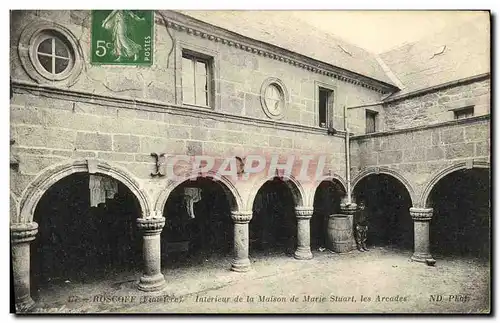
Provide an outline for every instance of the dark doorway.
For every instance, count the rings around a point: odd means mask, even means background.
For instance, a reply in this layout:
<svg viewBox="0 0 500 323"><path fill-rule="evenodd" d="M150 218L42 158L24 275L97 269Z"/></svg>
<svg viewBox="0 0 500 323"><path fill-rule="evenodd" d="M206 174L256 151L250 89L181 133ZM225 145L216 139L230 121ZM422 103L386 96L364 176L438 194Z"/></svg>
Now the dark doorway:
<svg viewBox="0 0 500 323"><path fill-rule="evenodd" d="M164 216L166 220L166 224L162 234L162 261L164 266L171 267L202 263L210 256L228 256L232 253L234 228L231 217L231 207L235 202L232 196L229 202L228 197L221 184L209 178L199 178L184 182L174 189L168 198L164 211Z"/></svg>
<svg viewBox="0 0 500 323"><path fill-rule="evenodd" d="M311 247L313 250L321 247L326 247L327 241L327 230L329 218L329 215L334 214L340 214L340 205L341 199L345 194L345 193L341 185L336 182L328 181L322 181L316 190L314 198L314 212L310 222L311 234Z"/></svg>
<svg viewBox="0 0 500 323"><path fill-rule="evenodd" d="M250 252L255 250L284 252L288 255L293 255L296 247L297 221L295 215L295 203L292 193L290 189L283 180L276 178L267 182L258 190L253 206L253 216L250 225Z"/></svg>
<svg viewBox="0 0 500 323"><path fill-rule="evenodd" d="M135 197L125 185L117 182L117 191L112 198L107 199L96 207L90 207L89 174L77 173L60 180L47 190L37 205L33 220L39 224L39 231L36 239L32 244L31 271L33 290L52 284L68 282L75 283L85 283L106 277L127 269L135 269L140 270L142 266L142 242L140 234L137 229L136 220L140 213L140 208Z"/></svg>
<svg viewBox="0 0 500 323"><path fill-rule="evenodd" d="M488 169L469 169L454 172L442 178L433 188L429 197L429 204L434 209L430 227L430 241L432 254L436 256L444 255L475 256L488 259L490 252L490 178Z"/></svg>
<svg viewBox="0 0 500 323"><path fill-rule="evenodd" d="M405 186L398 179L386 174L378 174L376 175L370 175L362 179L356 186L354 190L354 194L357 202L364 201L368 225L367 244L373 246L389 246L407 250L413 250L413 222L409 210L412 205L411 198Z"/></svg>

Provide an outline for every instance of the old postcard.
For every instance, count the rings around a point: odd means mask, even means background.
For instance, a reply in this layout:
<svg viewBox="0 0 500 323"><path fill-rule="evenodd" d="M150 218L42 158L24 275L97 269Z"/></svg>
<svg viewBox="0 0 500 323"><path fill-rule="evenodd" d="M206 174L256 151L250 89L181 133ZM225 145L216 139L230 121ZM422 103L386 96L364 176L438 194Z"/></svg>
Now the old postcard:
<svg viewBox="0 0 500 323"><path fill-rule="evenodd" d="M487 313L491 312L490 57L490 11L195 11L117 10L16 10L10 12L10 222L12 280L16 313L36 314L65 313L332 313Z"/></svg>

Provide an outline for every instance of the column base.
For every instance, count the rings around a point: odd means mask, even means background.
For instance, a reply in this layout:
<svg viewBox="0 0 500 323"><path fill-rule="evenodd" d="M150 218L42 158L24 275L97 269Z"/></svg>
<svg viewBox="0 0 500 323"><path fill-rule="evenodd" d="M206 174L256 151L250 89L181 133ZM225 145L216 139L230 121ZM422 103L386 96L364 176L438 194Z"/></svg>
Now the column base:
<svg viewBox="0 0 500 323"><path fill-rule="evenodd" d="M435 262L431 254L415 253L409 258L413 261L417 262L426 263L428 260L431 261Z"/></svg>
<svg viewBox="0 0 500 323"><path fill-rule="evenodd" d="M21 301L16 302L15 306L16 310L16 313L19 313L28 311L32 308L34 307L35 303L31 297L29 295L28 297Z"/></svg>
<svg viewBox="0 0 500 323"><path fill-rule="evenodd" d="M248 272L251 268L251 264L249 259L247 258L245 259L236 259L232 261L231 266L231 270L237 272Z"/></svg>
<svg viewBox="0 0 500 323"><path fill-rule="evenodd" d="M302 248L298 247L294 254L294 258L298 260L309 260L313 258L312 252L311 252L310 248Z"/></svg>
<svg viewBox="0 0 500 323"><path fill-rule="evenodd" d="M166 284L163 274L159 273L159 274L152 276L147 276L145 275L140 278L140 280L138 284L138 289L142 291L149 292L158 291L164 288Z"/></svg>

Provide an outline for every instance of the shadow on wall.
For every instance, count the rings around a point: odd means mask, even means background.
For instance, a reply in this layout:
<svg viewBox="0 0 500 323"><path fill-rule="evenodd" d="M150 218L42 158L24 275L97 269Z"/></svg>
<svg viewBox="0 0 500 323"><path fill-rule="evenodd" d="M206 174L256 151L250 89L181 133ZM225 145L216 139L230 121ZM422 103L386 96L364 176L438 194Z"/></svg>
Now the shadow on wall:
<svg viewBox="0 0 500 323"><path fill-rule="evenodd" d="M368 225L367 244L373 246L389 246L409 250L413 250L413 222L409 210L412 205L411 198L405 186L395 178L386 174L373 174L362 179L356 186L354 190L355 201L359 202L364 201Z"/></svg>
<svg viewBox="0 0 500 323"><path fill-rule="evenodd" d="M273 179L265 183L259 190L256 196L253 206L253 216L250 222L250 252L258 250L284 252L288 255L293 255L296 247L297 223L295 215L295 204L292 193L285 183L281 180L277 179Z"/></svg>
<svg viewBox="0 0 500 323"><path fill-rule="evenodd" d="M59 181L47 190L37 205L33 220L39 224L39 231L36 239L31 245L31 261L33 290L51 284L64 283L66 280L83 283L125 268L132 268L140 270L142 266L142 239L137 229L136 220L140 213L138 202L134 196L125 185L118 183L118 190L112 199L107 199L96 207L90 207L89 174L73 174Z"/></svg>
<svg viewBox="0 0 500 323"><path fill-rule="evenodd" d="M340 205L341 199L345 194L340 184L337 184L330 181L322 181L316 190L314 198L314 205L313 203L314 211L310 221L311 239L311 248L314 250L320 247L327 247L327 236L329 216L333 214L340 214Z"/></svg>
<svg viewBox="0 0 500 323"><path fill-rule="evenodd" d="M490 178L488 169L470 169L456 171L442 178L434 187L430 195L430 204L434 211L430 227L430 241L432 254L436 256L470 256L488 258L490 251Z"/></svg>
<svg viewBox="0 0 500 323"><path fill-rule="evenodd" d="M165 227L162 233L162 265L168 267L186 266L196 264L202 264L206 258L213 254L231 256L233 241L233 225L230 213L230 204L220 184L208 178L199 178L195 181L186 181L174 189L167 200L163 215L166 219Z"/></svg>

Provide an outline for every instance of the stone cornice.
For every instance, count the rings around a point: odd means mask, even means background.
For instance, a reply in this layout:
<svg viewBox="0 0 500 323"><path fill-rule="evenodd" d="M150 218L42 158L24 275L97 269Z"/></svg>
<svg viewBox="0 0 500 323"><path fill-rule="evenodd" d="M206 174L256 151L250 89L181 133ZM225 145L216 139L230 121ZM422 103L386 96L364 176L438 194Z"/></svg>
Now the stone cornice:
<svg viewBox="0 0 500 323"><path fill-rule="evenodd" d="M34 240L38 231L38 224L35 222L30 222L28 223L17 223L11 224L10 230L12 243L16 244L28 242Z"/></svg>
<svg viewBox="0 0 500 323"><path fill-rule="evenodd" d="M416 208L412 207L411 209L410 207L410 214L413 219L417 221L430 221L432 217L433 213L433 209L431 208Z"/></svg>
<svg viewBox="0 0 500 323"><path fill-rule="evenodd" d="M491 77L490 73L485 73L473 76L440 84L422 89L406 93L398 94L397 92L390 96L384 99L383 102L385 104L393 103L394 102L412 98L412 97L424 95L428 93L438 91L447 88L488 79Z"/></svg>
<svg viewBox="0 0 500 323"><path fill-rule="evenodd" d="M24 93L21 91L35 92L35 95L44 94L44 96L62 100L82 102L99 105L120 108L165 113L175 114L197 118L211 118L220 121L225 121L229 120L233 122L242 124L288 131L327 135L328 129L281 121L262 119L245 116L234 115L192 106L177 105L154 100L140 99L134 99L129 97L104 95L83 91L70 90L48 85L43 85L16 80L12 80L12 88L15 93ZM345 131L339 129L332 137L345 138Z"/></svg>
<svg viewBox="0 0 500 323"><path fill-rule="evenodd" d="M251 211L234 211L232 212L231 213L231 217L234 223L244 224L250 222L252 218L253 212Z"/></svg>
<svg viewBox="0 0 500 323"><path fill-rule="evenodd" d="M156 218L138 218L137 221L138 228L142 231L144 235L148 236L149 235L156 235L160 234L165 224L165 218L163 217Z"/></svg>
<svg viewBox="0 0 500 323"><path fill-rule="evenodd" d="M177 12L161 10L157 12L160 17L156 18L155 23L164 24L173 29L239 49L282 62L301 68L311 72L324 75L349 83L370 89L380 93L389 93L397 90L397 87L354 72L343 69L311 58L282 48L274 45L253 39L205 22L196 19Z"/></svg>
<svg viewBox="0 0 500 323"><path fill-rule="evenodd" d="M451 120L449 121L433 124L406 128L372 133L368 134L356 135L350 137L351 140L360 140L375 137L387 136L410 132L420 131L435 128L451 126L465 124L474 123L484 121L490 119L490 114L486 114L488 115L477 116L464 119Z"/></svg>

